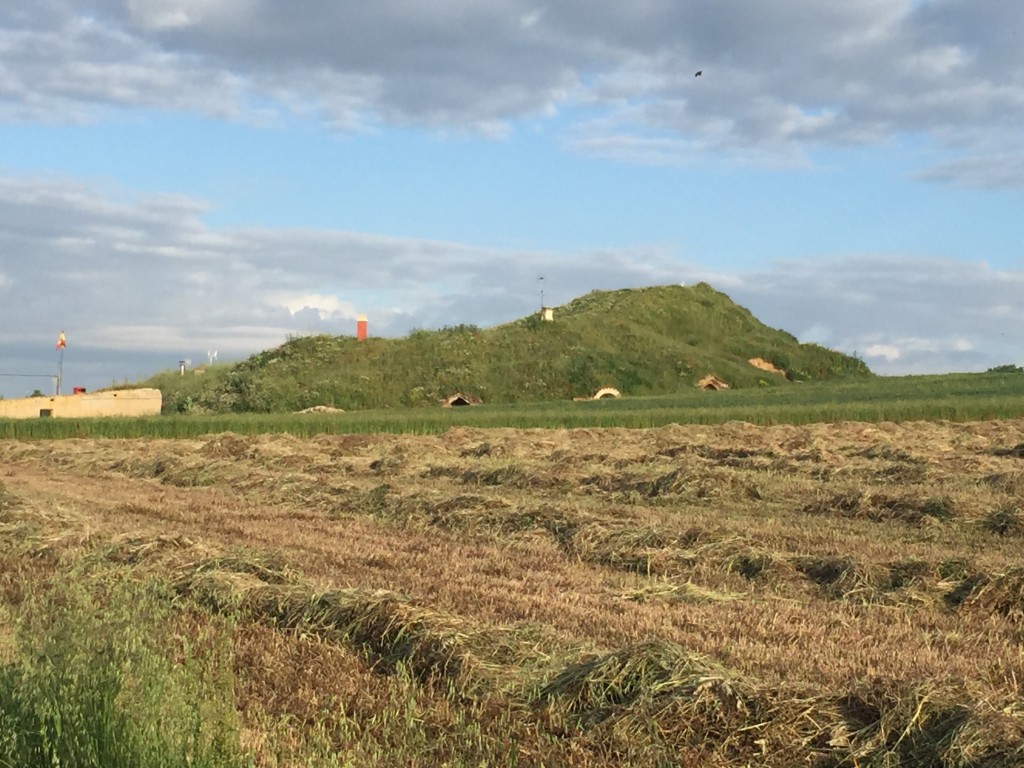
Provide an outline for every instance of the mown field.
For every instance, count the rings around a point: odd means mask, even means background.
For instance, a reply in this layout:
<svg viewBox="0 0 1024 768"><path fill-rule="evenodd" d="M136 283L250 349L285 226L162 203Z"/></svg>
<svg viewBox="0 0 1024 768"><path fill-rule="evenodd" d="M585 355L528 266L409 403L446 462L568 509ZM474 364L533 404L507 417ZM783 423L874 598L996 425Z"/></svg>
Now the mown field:
<svg viewBox="0 0 1024 768"><path fill-rule="evenodd" d="M1024 508L1024 418L966 422L673 425L649 428L524 429L456 427L437 434L220 434L187 439L0 440L0 764L61 765L357 766L948 766L997 768L1024 765ZM111 755L111 743L169 757L161 763ZM91 763L69 755L104 755Z"/></svg>

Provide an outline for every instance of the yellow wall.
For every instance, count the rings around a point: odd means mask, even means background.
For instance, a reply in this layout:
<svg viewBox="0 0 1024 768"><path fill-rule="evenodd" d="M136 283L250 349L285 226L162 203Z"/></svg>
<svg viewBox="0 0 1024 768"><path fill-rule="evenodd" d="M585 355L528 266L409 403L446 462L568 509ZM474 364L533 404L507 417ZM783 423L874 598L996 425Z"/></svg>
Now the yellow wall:
<svg viewBox="0 0 1024 768"><path fill-rule="evenodd" d="M18 419L39 418L42 410L51 410L50 416L57 418L87 418L92 417L160 415L162 403L162 395L159 389L147 388L97 392L72 395L50 396L6 400L0 399L0 418Z"/></svg>

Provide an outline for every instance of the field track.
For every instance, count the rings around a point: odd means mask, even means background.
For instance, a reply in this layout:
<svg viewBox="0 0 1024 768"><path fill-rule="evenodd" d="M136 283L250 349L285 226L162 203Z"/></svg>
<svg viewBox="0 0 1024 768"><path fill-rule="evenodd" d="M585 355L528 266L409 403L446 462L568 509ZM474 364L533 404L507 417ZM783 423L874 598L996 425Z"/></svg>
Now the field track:
<svg viewBox="0 0 1024 768"><path fill-rule="evenodd" d="M42 579L76 559L106 570L165 579L196 609L238 619L230 641L244 744L267 765L300 765L311 723L356 764L403 764L400 739L357 727L394 710L397 689L418 701L417 727L434 735L420 765L472 764L503 759L526 765L857 765L1024 766L1024 419L959 424L934 422L757 427L741 423L644 429L517 430L456 428L439 435L217 435L193 439L0 441L0 558L20 563L17 580ZM16 607L20 592L12 570L0 570L0 599ZM473 739L444 741L468 728Z"/></svg>

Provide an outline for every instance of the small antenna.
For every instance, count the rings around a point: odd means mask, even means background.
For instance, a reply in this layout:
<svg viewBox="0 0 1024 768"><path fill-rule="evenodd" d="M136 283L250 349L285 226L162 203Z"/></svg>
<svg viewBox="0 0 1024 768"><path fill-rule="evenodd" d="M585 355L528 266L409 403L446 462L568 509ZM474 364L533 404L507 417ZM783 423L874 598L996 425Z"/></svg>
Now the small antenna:
<svg viewBox="0 0 1024 768"><path fill-rule="evenodd" d="M544 293L543 282L544 278L542 275L538 277L540 297L540 302L541 310L543 310L545 306L544 301Z"/></svg>

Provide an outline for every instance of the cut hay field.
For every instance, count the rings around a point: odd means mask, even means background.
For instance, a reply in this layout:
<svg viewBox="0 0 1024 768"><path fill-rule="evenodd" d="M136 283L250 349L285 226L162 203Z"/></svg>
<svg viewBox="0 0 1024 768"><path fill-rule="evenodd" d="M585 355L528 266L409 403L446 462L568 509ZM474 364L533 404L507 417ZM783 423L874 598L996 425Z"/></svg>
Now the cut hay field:
<svg viewBox="0 0 1024 768"><path fill-rule="evenodd" d="M756 426L745 423L629 429L531 430L454 428L437 435L219 435L190 439L0 440L0 720L30 709L12 693L12 680L38 679L39 648L81 648L82 639L150 632L128 647L114 706L137 718L166 719L169 701L194 718L196 736L182 749L212 754L210 765L308 766L918 766L992 768L1024 764L1024 420ZM139 693L138 649L145 646L168 663L149 662L179 693L148 698Z"/></svg>

